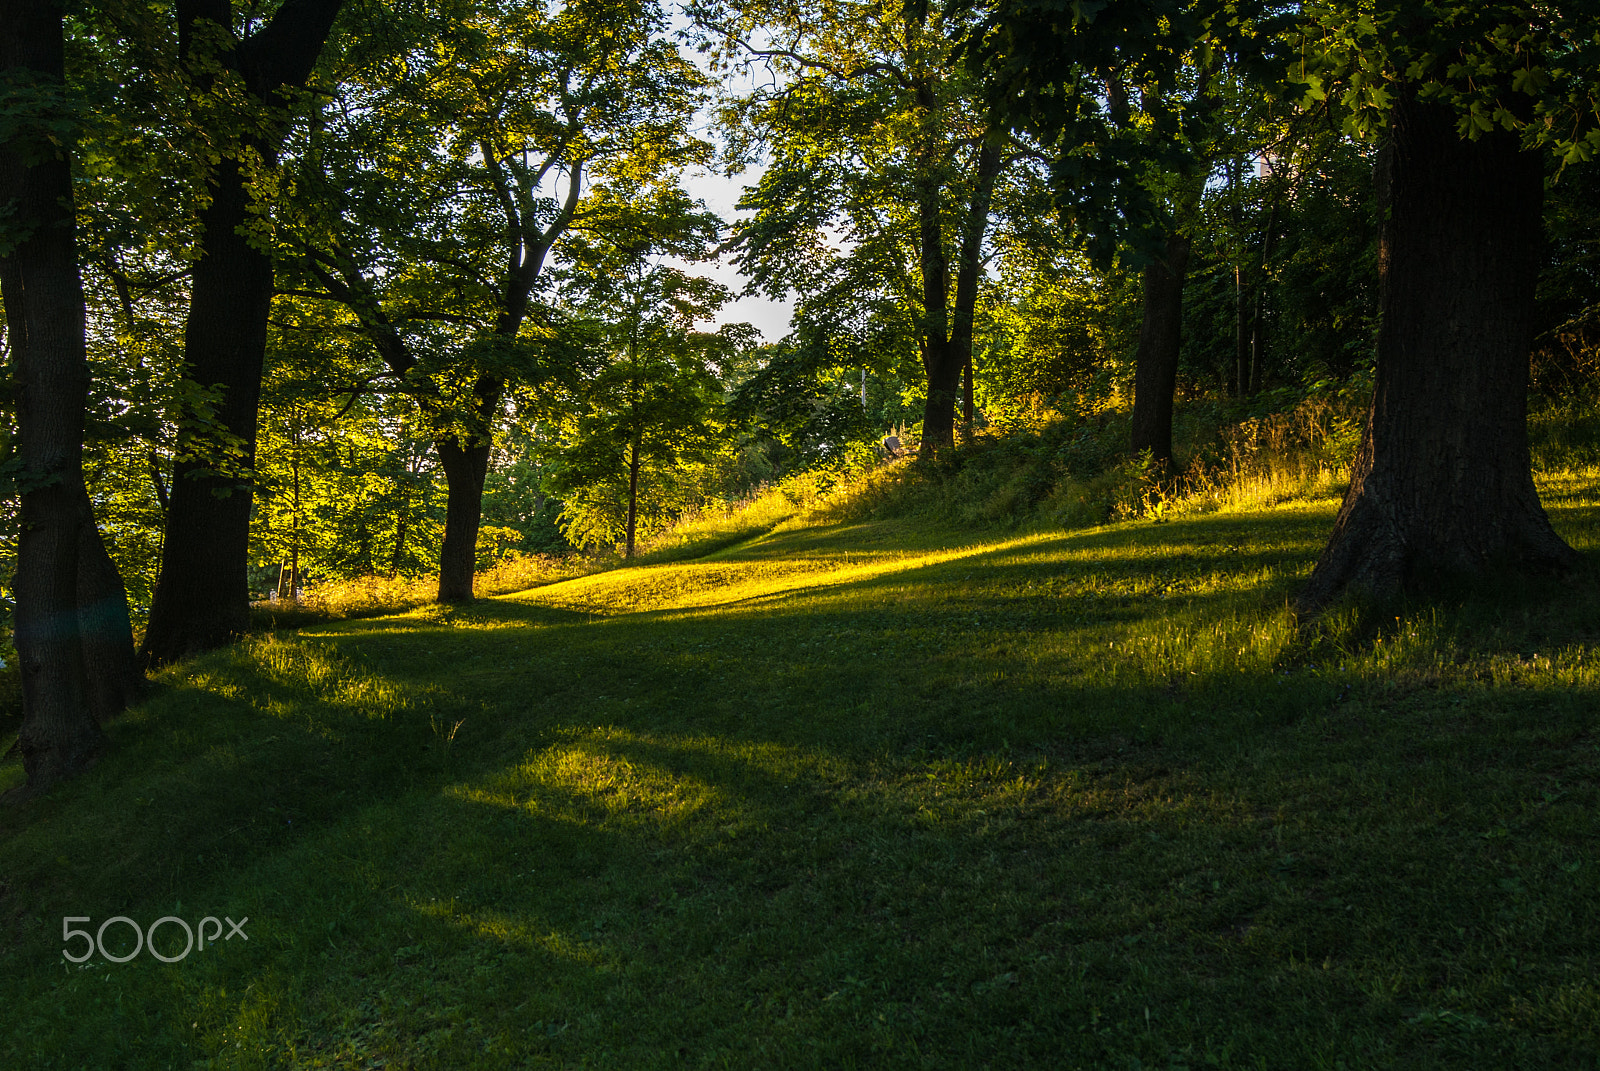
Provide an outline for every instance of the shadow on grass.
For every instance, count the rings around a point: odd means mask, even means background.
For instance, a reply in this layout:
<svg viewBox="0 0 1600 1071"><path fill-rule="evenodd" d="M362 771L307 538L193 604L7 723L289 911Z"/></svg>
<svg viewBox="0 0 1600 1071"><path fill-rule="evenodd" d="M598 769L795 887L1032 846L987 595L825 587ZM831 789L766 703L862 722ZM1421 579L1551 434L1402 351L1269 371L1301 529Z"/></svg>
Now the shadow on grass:
<svg viewBox="0 0 1600 1071"><path fill-rule="evenodd" d="M1150 652L1118 652L1142 621L1183 641L1237 607L1226 641L1257 625L1297 559L1194 549L1241 519L1163 527L1162 541L1187 532L1194 559L1281 572L1224 590L1162 601L1138 554L1060 561L1071 540L1004 548L919 571L913 592L890 574L736 610L591 616L527 603L480 602L450 622L397 618L223 652L168 673L160 694L113 729L114 751L95 774L32 806L28 825L0 828L0 994L15 1032L0 1048L14 1066L315 1066L513 1067L525 1062L764 1066L1199 1065L1579 1066L1600 1039L1595 875L1582 866L1597 804L1593 686L1483 693L1452 680L1407 689L1219 659L1189 680L1149 672ZM165 913L252 915L254 941L166 968L149 960L79 972L59 965L61 916L156 918ZM1512 600L1463 610L1513 619L1549 595L1531 588ZM1551 637L1582 637L1590 619L1577 610L1551 623Z"/></svg>

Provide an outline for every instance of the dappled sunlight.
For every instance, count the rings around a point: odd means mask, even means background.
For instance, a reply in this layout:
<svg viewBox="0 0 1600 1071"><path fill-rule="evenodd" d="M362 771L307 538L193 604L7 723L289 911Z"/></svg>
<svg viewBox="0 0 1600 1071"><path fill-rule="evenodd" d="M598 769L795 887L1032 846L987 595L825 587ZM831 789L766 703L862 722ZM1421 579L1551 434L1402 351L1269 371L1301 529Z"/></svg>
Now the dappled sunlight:
<svg viewBox="0 0 1600 1071"><path fill-rule="evenodd" d="M313 694L318 702L345 713L358 714L370 719L383 719L415 707L414 697L383 677L334 652L297 641L289 641L270 635L246 644L245 653L248 661L267 682L297 695Z"/></svg>
<svg viewBox="0 0 1600 1071"><path fill-rule="evenodd" d="M446 791L453 799L514 809L558 821L614 820L627 816L665 826L691 818L706 808L726 808L729 802L723 793L700 779L668 771L656 765L619 754L606 747L607 733L567 734L569 741L529 755L519 766L494 776L480 786L455 786Z"/></svg>
<svg viewBox="0 0 1600 1071"><path fill-rule="evenodd" d="M486 908L461 909L453 900L427 899L408 899L405 904L418 916L446 924L468 937L513 947L523 954L534 950L576 965L592 965L604 958L604 951L591 941L586 941L569 932L549 928L513 914Z"/></svg>
<svg viewBox="0 0 1600 1071"><path fill-rule="evenodd" d="M1321 506L1024 534L981 542L851 548L858 528L820 532L799 565L742 549L714 560L625 568L517 596L264 637L165 672L158 696L112 729L120 744L85 788L102 794L92 827L40 822L32 864L6 872L16 889L55 888L71 874L85 912L149 919L201 909L251 915L256 941L173 973L66 975L49 997L89 1003L118 991L184 1017L169 1050L275 1066L475 1066L489 1055L575 1065L596 1052L642 1067L664 1052L724 1052L739 1067L803 1063L784 1038L847 1064L848 1051L811 1045L876 1029L886 1044L969 1056L965 1039L1016 1021L1145 1023L1146 1006L1174 1021L1198 978L1234 978L1225 1012L1209 1011L1194 1031L1277 1021L1280 997L1403 1021L1451 1002L1432 982L1403 975L1448 947L1481 1009L1503 1005L1505 949L1543 948L1554 967L1516 972L1531 1018L1594 1014L1596 993L1561 973L1591 948L1593 740L1600 673L1587 645L1593 619L1573 585L1525 584L1462 604L1339 605L1308 628L1286 606L1318 550L1332 511ZM48 1037L54 1004L27 996L15 1005ZM58 954L42 929L23 938L43 957ZM1018 1063L1044 1062L1052 1037ZM1558 524L1589 508L1557 507Z"/></svg>

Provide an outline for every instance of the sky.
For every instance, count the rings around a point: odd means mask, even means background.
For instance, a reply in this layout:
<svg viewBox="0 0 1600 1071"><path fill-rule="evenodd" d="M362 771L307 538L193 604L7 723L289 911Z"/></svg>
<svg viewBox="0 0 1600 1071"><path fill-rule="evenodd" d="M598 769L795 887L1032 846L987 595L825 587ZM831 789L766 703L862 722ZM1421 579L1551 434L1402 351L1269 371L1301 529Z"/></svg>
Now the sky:
<svg viewBox="0 0 1600 1071"><path fill-rule="evenodd" d="M729 323L748 322L755 326L767 342L777 342L789 332L793 301L775 302L760 295L736 299L725 306L714 322L719 326ZM692 196L700 199L726 222L732 222L738 216L735 206L745 186L757 181L760 171L752 169L732 178L700 170L685 176L685 189ZM741 275L728 257L724 257L719 263L684 266L699 275L710 277L739 294L749 282Z"/></svg>

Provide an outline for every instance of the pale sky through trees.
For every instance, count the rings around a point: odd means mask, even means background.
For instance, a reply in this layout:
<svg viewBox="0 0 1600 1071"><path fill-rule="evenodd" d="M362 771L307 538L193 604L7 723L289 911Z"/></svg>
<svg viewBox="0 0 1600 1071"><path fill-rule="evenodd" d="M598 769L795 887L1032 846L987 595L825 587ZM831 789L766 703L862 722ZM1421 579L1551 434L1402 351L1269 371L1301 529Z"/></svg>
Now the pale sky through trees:
<svg viewBox="0 0 1600 1071"><path fill-rule="evenodd" d="M789 333L793 301L777 302L763 296L738 297L722 309L714 322L718 325L747 321L757 327L766 342L776 342ZM702 200L727 223L732 223L736 216L735 206L746 186L759 179L760 171L753 168L731 178L697 168L685 176L684 188L691 196ZM694 265L690 269L696 274L712 278L740 294L747 282L728 256L715 263Z"/></svg>

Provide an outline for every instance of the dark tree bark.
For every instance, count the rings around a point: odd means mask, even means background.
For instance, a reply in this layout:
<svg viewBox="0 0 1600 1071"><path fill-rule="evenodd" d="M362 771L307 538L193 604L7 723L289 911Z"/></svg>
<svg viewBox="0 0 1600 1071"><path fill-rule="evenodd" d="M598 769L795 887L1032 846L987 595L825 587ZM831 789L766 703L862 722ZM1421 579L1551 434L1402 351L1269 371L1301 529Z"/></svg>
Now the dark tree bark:
<svg viewBox="0 0 1600 1071"><path fill-rule="evenodd" d="M964 364L962 382L963 386L962 415L963 434L970 437L973 430L975 415L973 373L974 373L972 356L970 347Z"/></svg>
<svg viewBox="0 0 1600 1071"><path fill-rule="evenodd" d="M212 202L200 215L202 234L185 331L187 378L219 396L214 421L184 430L169 497L161 568L144 641L143 658L153 666L226 644L248 626L248 538L253 492L253 470L267 319L273 294L273 268L269 256L252 245L245 232L256 206L238 160L224 158L212 181ZM282 90L305 83L328 37L342 0L285 0L266 27L211 59L241 76L251 97L262 104L279 104ZM234 20L230 0L178 0L180 47L186 64L198 61L197 42L207 39L200 24L210 21L230 35ZM244 140L241 149L256 152L267 166L274 164L282 130ZM198 89L208 91L207 78L198 78Z"/></svg>
<svg viewBox="0 0 1600 1071"><path fill-rule="evenodd" d="M1244 397L1250 393L1249 359L1250 355L1250 334L1248 326L1245 277L1242 264L1234 264L1234 312L1235 330L1234 334L1235 352L1233 382L1237 396Z"/></svg>
<svg viewBox="0 0 1600 1071"><path fill-rule="evenodd" d="M940 185L928 163L919 186L919 268L922 282L923 310L921 353L926 379L926 394L920 453L921 458L931 459L946 453L954 448L954 413L961 362L950 341L948 297L948 261L941 218Z"/></svg>
<svg viewBox="0 0 1600 1071"><path fill-rule="evenodd" d="M1130 449L1136 454L1148 449L1163 471L1170 468L1172 456L1172 422L1177 370L1181 348L1183 296L1191 238L1175 232L1168 237L1163 256L1147 265L1143 273L1142 319L1135 359L1135 378Z"/></svg>
<svg viewBox="0 0 1600 1071"><path fill-rule="evenodd" d="M77 264L70 160L44 138L23 132L0 148L0 204L10 205L24 236L0 262L0 272L16 395L20 497L20 524L15 581L14 640L20 663L24 716L18 742L30 792L42 792L89 767L103 747L103 735L89 705L78 616L79 547L81 526L91 522L81 466L84 415L89 378L85 346L85 309ZM8 0L0 5L0 70L8 81L50 89L64 82L63 9L53 4Z"/></svg>
<svg viewBox="0 0 1600 1071"><path fill-rule="evenodd" d="M463 444L460 439L437 440L435 446L446 476L447 496L445 533L440 555L440 576L437 601L443 603L470 601L473 597L473 585L476 563L476 545L481 516L481 502L490 454L490 444L485 441Z"/></svg>
<svg viewBox="0 0 1600 1071"><path fill-rule="evenodd" d="M1404 93L1396 105L1380 178L1380 199L1388 204L1380 239L1381 321L1374 397L1347 493L1330 540L1298 602L1307 611L1321 607L1347 588L1380 594L1425 587L1445 574L1472 575L1508 567L1526 572L1559 572L1575 564L1576 554L1550 526L1532 482L1526 427L1526 386L1534 321L1534 288L1539 266L1543 172L1541 156L1521 150L1516 136L1497 131L1472 142L1457 137L1454 112Z"/></svg>
<svg viewBox="0 0 1600 1071"><path fill-rule="evenodd" d="M954 448L956 402L962 395L961 376L972 360L973 323L983 262L982 248L987 231L994 186L1005 163L999 141L987 137L980 151L972 198L966 209L957 255L954 302L949 303L949 260L945 249L938 182L930 165L919 195L919 249L924 308L922 357L928 384L919 457L933 458ZM970 399L963 413L970 424Z"/></svg>
<svg viewBox="0 0 1600 1071"><path fill-rule="evenodd" d="M182 432L169 496L161 566L144 641L144 655L150 664L159 665L227 644L248 627L248 541L258 406L274 272L269 257L252 247L241 231L248 219L250 199L237 163L225 161L219 166L212 204L200 217L205 236L202 254L196 265L185 339L187 374L194 381L220 393L214 421L223 428L190 428Z"/></svg>
<svg viewBox="0 0 1600 1071"><path fill-rule="evenodd" d="M85 515L79 527L76 598L88 703L93 714L101 724L121 714L137 700L145 682L136 655L125 587L89 510L86 496Z"/></svg>

